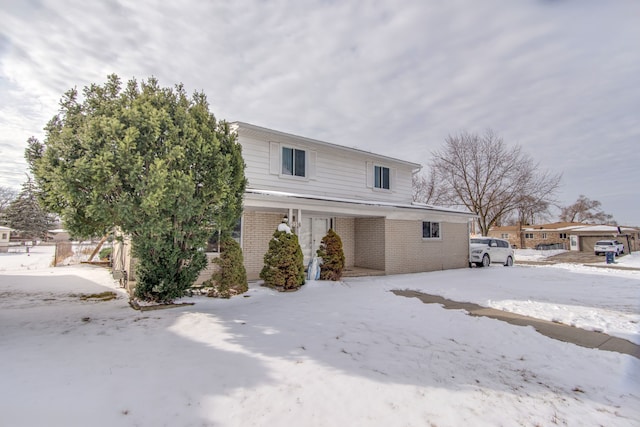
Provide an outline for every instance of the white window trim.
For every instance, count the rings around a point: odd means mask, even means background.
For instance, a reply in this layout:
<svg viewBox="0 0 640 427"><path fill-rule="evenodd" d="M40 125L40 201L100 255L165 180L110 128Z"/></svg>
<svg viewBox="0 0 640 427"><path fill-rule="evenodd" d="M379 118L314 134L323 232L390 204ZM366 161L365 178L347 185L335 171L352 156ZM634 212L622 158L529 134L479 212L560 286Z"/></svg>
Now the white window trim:
<svg viewBox="0 0 640 427"><path fill-rule="evenodd" d="M373 191L378 192L389 193L394 192L395 184L397 177L397 169L387 165L379 163L371 162L367 162L366 166L366 186ZM380 188L375 186L375 171L376 167L385 168L389 169L389 188Z"/></svg>
<svg viewBox="0 0 640 427"><path fill-rule="evenodd" d="M442 240L442 222L440 221L432 221L425 220L421 221L421 232L422 240L425 241L435 241ZM427 222L434 224L432 223L437 223L438 225L438 237L424 237L423 233L424 227L424 223Z"/></svg>
<svg viewBox="0 0 640 427"><path fill-rule="evenodd" d="M270 142L269 168L270 174L279 176L279 178L297 181L307 181L316 179L316 174L317 152L306 147L297 145L274 142ZM286 174L282 173L282 163L283 161L282 152L284 148L302 151L305 153L305 176L299 176Z"/></svg>

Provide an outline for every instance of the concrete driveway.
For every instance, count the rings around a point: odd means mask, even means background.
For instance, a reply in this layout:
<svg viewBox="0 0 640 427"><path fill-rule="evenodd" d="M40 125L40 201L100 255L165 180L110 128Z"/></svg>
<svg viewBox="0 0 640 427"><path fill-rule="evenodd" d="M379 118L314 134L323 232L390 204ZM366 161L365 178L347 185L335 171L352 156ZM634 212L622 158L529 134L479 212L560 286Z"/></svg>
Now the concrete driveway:
<svg viewBox="0 0 640 427"><path fill-rule="evenodd" d="M597 256L592 252L587 252L569 251L546 258L546 261L553 263L575 263L582 264L597 263L601 263L606 261L605 256L601 255Z"/></svg>

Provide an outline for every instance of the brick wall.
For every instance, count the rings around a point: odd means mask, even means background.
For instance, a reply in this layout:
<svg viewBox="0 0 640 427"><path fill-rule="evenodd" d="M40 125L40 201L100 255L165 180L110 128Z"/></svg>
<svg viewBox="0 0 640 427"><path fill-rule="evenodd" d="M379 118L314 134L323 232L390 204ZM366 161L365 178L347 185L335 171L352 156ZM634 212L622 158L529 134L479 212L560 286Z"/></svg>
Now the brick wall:
<svg viewBox="0 0 640 427"><path fill-rule="evenodd" d="M467 224L445 223L440 223L441 229L441 239L422 239L422 221L387 220L385 233L387 245L386 252L386 274L396 274L409 273L468 267L468 229Z"/></svg>
<svg viewBox="0 0 640 427"><path fill-rule="evenodd" d="M244 260L248 280L255 280L259 279L259 274L264 264L264 254L268 251L269 242L278 226L282 222L283 214L278 214L264 213L245 211L243 218L243 230L242 234L243 244L242 244Z"/></svg>
<svg viewBox="0 0 640 427"><path fill-rule="evenodd" d="M210 279L214 273L219 269L218 265L213 262L213 259L220 257L218 253L206 253L207 259L207 266L200 273L194 284L198 285Z"/></svg>
<svg viewBox="0 0 640 427"><path fill-rule="evenodd" d="M519 232L489 231L488 236L508 240L511 245L517 248L530 249L535 249L538 244L552 244L561 243L565 245L565 249L569 249L569 241L568 236L570 233L566 231L559 232L555 231L528 231L522 230L522 241ZM567 235L567 238L560 238L561 233ZM526 238L527 234L528 235L533 237ZM506 233L508 237L503 237ZM546 237L542 236L546 233Z"/></svg>
<svg viewBox="0 0 640 427"><path fill-rule="evenodd" d="M335 218L334 231L340 236L343 246L343 250L345 257L345 267L353 267L355 262L355 218L348 218Z"/></svg>
<svg viewBox="0 0 640 427"><path fill-rule="evenodd" d="M355 259L355 266L380 270L385 270L385 218L355 218L355 242L354 249Z"/></svg>

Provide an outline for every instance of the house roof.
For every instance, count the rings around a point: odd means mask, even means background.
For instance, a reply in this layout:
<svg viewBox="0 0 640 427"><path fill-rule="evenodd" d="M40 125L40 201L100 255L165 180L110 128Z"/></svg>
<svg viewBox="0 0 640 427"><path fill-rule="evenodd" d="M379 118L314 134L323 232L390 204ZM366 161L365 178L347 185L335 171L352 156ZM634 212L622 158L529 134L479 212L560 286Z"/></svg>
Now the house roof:
<svg viewBox="0 0 640 427"><path fill-rule="evenodd" d="M405 165L416 171L423 169L421 164L378 154L361 149L343 146L319 140L296 135L271 129L243 122L237 121L231 123L232 129L236 130L239 134L246 132L267 138L272 138L276 137L284 142L298 143L302 142L335 149L348 151L359 155L363 155L385 161L389 161Z"/></svg>
<svg viewBox="0 0 640 427"><path fill-rule="evenodd" d="M493 227L489 230L492 231L500 232L513 231L519 231L519 227L517 226L500 226L498 227Z"/></svg>
<svg viewBox="0 0 640 427"><path fill-rule="evenodd" d="M0 230L5 231L13 231L13 229L9 228L10 227L0 226Z"/></svg>
<svg viewBox="0 0 640 427"><path fill-rule="evenodd" d="M537 225L529 225L523 228L530 230L557 230L572 229L572 228L584 226L586 224L574 222L556 222L554 223L543 224Z"/></svg>

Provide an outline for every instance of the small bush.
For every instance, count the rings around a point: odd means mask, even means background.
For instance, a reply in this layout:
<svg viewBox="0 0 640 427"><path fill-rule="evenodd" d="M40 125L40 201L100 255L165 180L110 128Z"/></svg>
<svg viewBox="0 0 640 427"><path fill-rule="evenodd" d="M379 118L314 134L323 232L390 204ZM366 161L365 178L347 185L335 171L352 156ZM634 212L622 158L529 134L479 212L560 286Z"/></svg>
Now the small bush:
<svg viewBox="0 0 640 427"><path fill-rule="evenodd" d="M303 256L297 236L289 231L282 229L278 229L274 234L269 244L269 248L264 257L264 266L260 274L260 278L264 280L264 285L282 291L291 291L299 289L305 282Z"/></svg>
<svg viewBox="0 0 640 427"><path fill-rule="evenodd" d="M320 275L320 280L328 280L337 281L341 279L343 270L344 269L345 259L341 239L337 233L333 229L329 229L327 233L322 239L320 247L317 251L317 256L322 259Z"/></svg>
<svg viewBox="0 0 640 427"><path fill-rule="evenodd" d="M222 238L220 245L220 257L212 261L219 266L219 270L215 272L210 280L205 283L205 286L210 286L213 288L208 292L208 296L220 298L228 298L248 291L248 285L246 271L244 266L242 250L239 244L231 237L227 236Z"/></svg>

